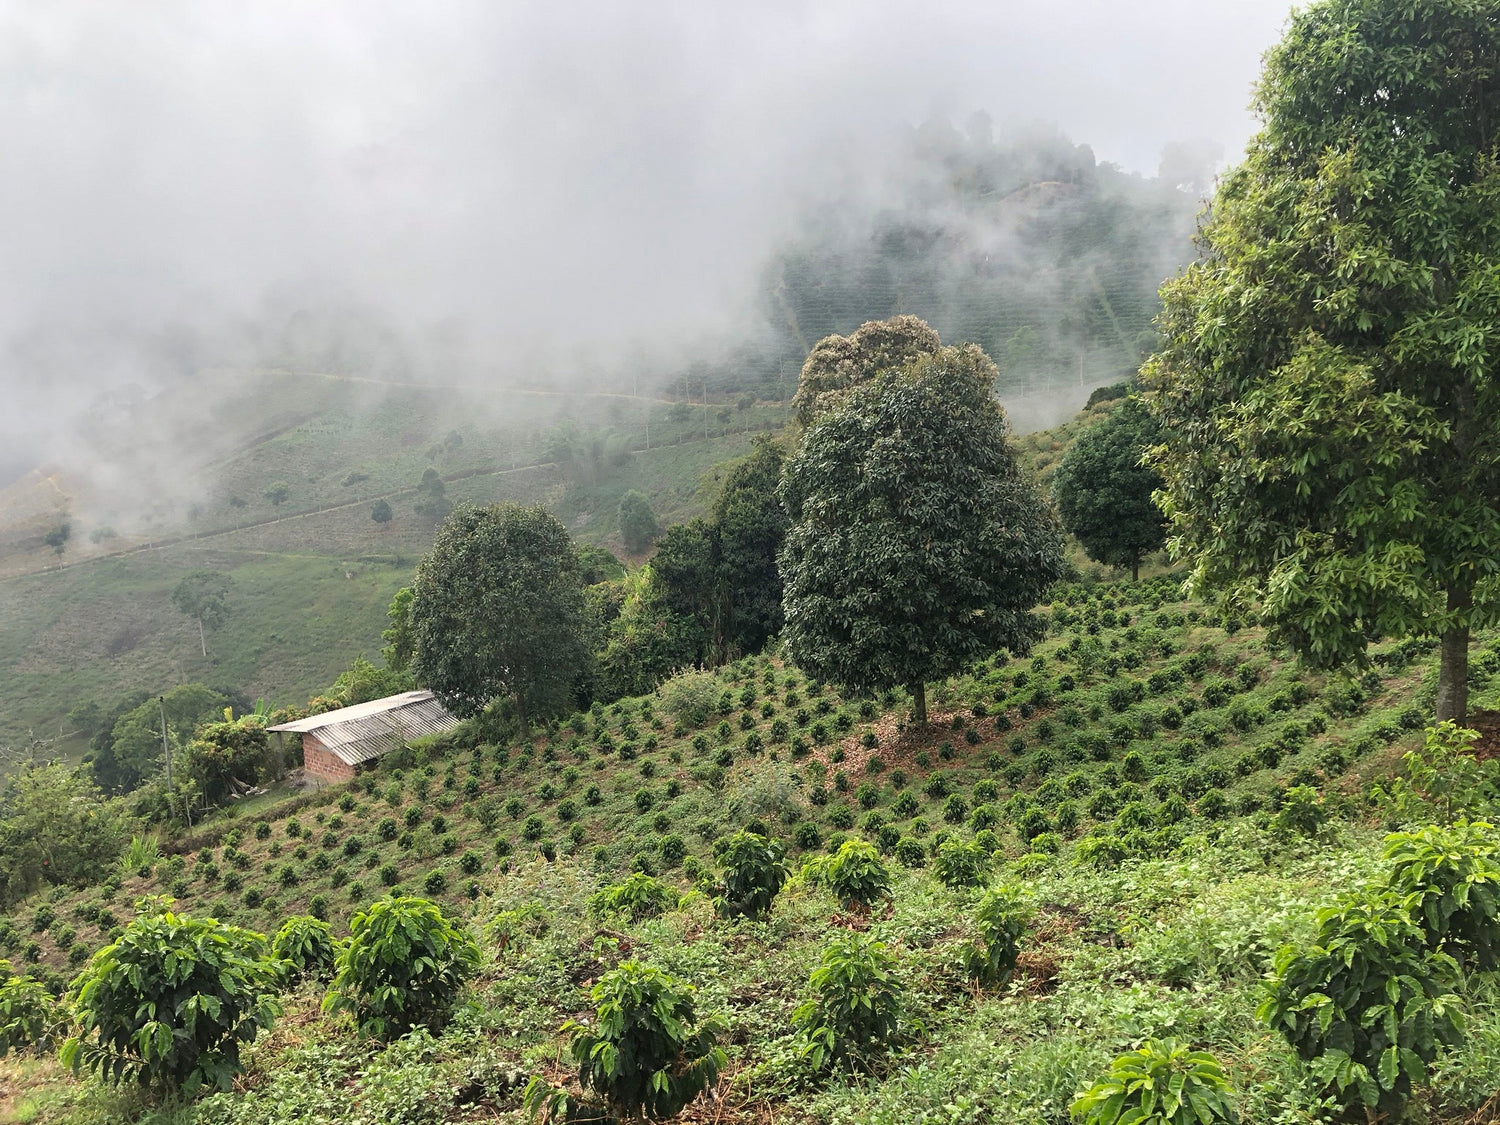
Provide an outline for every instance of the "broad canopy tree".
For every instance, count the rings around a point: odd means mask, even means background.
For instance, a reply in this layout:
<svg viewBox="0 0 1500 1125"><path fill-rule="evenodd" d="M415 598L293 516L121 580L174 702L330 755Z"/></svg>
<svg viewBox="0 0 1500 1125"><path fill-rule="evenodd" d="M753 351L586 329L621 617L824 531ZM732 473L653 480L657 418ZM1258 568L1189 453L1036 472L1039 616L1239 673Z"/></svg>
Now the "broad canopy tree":
<svg viewBox="0 0 1500 1125"><path fill-rule="evenodd" d="M1494 621L1500 606L1500 404L1500 164L1495 155L1500 116L1500 4L1489 0L1326 0L1299 12L1267 61L1256 104L1264 123L1239 167L1226 174L1200 232L1201 258L1163 288L1165 345L1143 373L1165 435L1157 462L1164 473L1173 552L1193 561L1192 582L1258 612L1271 631L1319 667L1362 661L1369 639L1385 635L1429 635L1442 639L1437 718L1463 720L1467 707L1467 653L1471 629Z"/></svg>
<svg viewBox="0 0 1500 1125"><path fill-rule="evenodd" d="M1148 448L1160 440L1157 427L1138 399L1128 399L1116 410L1081 433L1064 456L1053 479L1053 491L1064 527L1077 538L1091 559L1109 566L1128 568L1136 581L1142 559L1165 545L1165 519L1151 497L1165 483L1158 469L1141 462Z"/></svg>
<svg viewBox="0 0 1500 1125"><path fill-rule="evenodd" d="M431 689L450 710L462 717L480 713L493 699L510 698L524 730L531 719L566 708L591 656L578 557L565 527L543 508L504 504L485 507L466 505L456 508L438 531L432 549L418 567L407 612L413 649L410 668L417 682Z"/></svg>
<svg viewBox="0 0 1500 1125"><path fill-rule="evenodd" d="M908 686L918 723L926 720L925 682L952 674L1001 646L1024 652L1041 632L1032 610L1063 570L1061 531L1050 508L1021 468L1008 442L1006 420L991 390L998 372L983 351L973 345L941 348L838 394L813 420L784 474L779 494L792 522L778 560L784 582L785 640L795 661L810 674L859 693Z"/></svg>

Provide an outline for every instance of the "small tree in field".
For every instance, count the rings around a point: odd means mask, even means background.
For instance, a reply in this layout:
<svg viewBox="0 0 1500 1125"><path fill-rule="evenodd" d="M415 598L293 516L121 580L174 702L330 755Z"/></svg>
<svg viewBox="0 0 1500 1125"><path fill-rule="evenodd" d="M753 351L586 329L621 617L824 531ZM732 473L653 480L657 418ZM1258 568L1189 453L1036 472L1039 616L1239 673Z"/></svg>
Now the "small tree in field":
<svg viewBox="0 0 1500 1125"><path fill-rule="evenodd" d="M1041 634L1031 610L1063 569L1061 531L1050 508L1020 466L1007 439L1007 424L992 391L997 369L978 347L943 348L839 394L827 410L815 416L797 452L788 460L779 493L792 523L777 561L784 581L785 641L795 662L810 674L854 693L909 687L917 722L926 722L926 681L952 674L999 647L1024 650Z"/></svg>
<svg viewBox="0 0 1500 1125"><path fill-rule="evenodd" d="M1107 1075L1080 1095L1070 1110L1084 1125L1230 1125L1237 1121L1227 1080L1217 1059L1210 1053L1193 1050L1172 1040L1149 1039L1138 1048L1113 1060Z"/></svg>
<svg viewBox="0 0 1500 1125"><path fill-rule="evenodd" d="M786 880L788 874L780 844L754 832L740 831L725 839L722 849L717 849L722 875L715 889L714 907L720 915L727 918L741 917L760 918L769 913L774 899Z"/></svg>
<svg viewBox="0 0 1500 1125"><path fill-rule="evenodd" d="M378 524L383 525L389 523L393 517L392 507L386 499L382 498L374 502L371 509L371 519Z"/></svg>
<svg viewBox="0 0 1500 1125"><path fill-rule="evenodd" d="M618 508L619 523L623 541L627 549L633 553L640 553L650 546L658 532L658 524L648 498L638 490L629 490L621 498Z"/></svg>
<svg viewBox="0 0 1500 1125"><path fill-rule="evenodd" d="M1318 667L1361 661L1372 637L1414 635L1441 638L1436 718L1464 720L1470 631L1500 615L1500 275L1494 74L1500 66L1500 26L1492 4L1460 0L1323 0L1296 12L1281 43L1269 53L1255 103L1264 123L1241 164L1222 179L1200 234L1201 258L1163 288L1165 348L1144 369L1147 396L1164 429L1161 456L1174 553L1192 560L1194 583L1256 610L1275 635Z"/></svg>
<svg viewBox="0 0 1500 1125"><path fill-rule="evenodd" d="M173 604L181 613L194 619L198 625L203 656L206 658L206 629L220 626L228 618L228 599L231 583L229 576L206 570L198 570L188 574L179 582L172 594Z"/></svg>
<svg viewBox="0 0 1500 1125"><path fill-rule="evenodd" d="M240 1068L240 1049L273 1023L280 1010L276 997L278 964L267 957L264 936L213 920L179 917L168 910L134 920L117 942L100 950L73 983L72 997L76 1030L61 1047L62 1062L115 1085L134 1080L160 1096L175 1092L190 1094L203 1087L227 1091Z"/></svg>
<svg viewBox="0 0 1500 1125"><path fill-rule="evenodd" d="M11 1053L44 1052L52 1048L62 1021L58 1003L40 982L28 976L16 976L8 961L0 960L0 1059Z"/></svg>
<svg viewBox="0 0 1500 1125"><path fill-rule="evenodd" d="M1141 464L1147 449L1158 440L1157 428L1138 401L1130 398L1114 412L1079 435L1060 462L1052 485L1064 526L1079 540L1091 559L1109 566L1129 568L1134 581L1138 579L1141 559L1165 545L1165 519L1151 497L1165 483L1158 469Z"/></svg>

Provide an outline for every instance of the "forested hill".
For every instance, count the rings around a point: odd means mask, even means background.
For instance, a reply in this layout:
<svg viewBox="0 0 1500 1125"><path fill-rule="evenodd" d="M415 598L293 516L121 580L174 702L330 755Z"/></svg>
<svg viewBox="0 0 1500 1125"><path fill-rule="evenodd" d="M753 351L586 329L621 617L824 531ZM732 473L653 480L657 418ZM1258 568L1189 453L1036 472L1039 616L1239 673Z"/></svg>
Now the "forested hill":
<svg viewBox="0 0 1500 1125"><path fill-rule="evenodd" d="M906 134L875 168L846 176L847 189L805 215L799 235L776 252L763 280L763 296L777 352L800 360L813 342L830 333L848 333L865 321L911 312L934 326L945 340L979 343L1000 365L1002 391L1040 390L1081 381L1099 383L1133 370L1152 344L1158 285L1189 258L1198 194L1191 181L1207 178L1199 170L1155 180L1125 173L1054 131L997 141L981 114L962 132L945 122L931 122Z"/></svg>

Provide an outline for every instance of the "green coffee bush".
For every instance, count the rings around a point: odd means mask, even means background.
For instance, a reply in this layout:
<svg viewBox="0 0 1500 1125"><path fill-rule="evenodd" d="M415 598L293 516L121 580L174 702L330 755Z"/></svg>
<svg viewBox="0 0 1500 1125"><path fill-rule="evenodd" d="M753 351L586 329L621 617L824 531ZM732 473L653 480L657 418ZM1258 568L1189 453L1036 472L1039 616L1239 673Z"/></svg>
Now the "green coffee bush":
<svg viewBox="0 0 1500 1125"><path fill-rule="evenodd" d="M943 884L952 888L978 886L987 872L989 864L989 855L974 842L949 839L938 846L933 858L933 872Z"/></svg>
<svg viewBox="0 0 1500 1125"><path fill-rule="evenodd" d="M692 988L658 969L627 960L601 978L589 992L597 1013L592 1027L571 1020L562 1029L575 1034L570 1048L583 1086L603 1096L615 1120L659 1120L677 1115L715 1081L728 1060L716 1040L722 1029L715 1020L698 1021ZM549 1121L583 1120L570 1114L565 1092L547 1086L538 1076L527 1087L523 1104L534 1114L547 1111Z"/></svg>
<svg viewBox="0 0 1500 1125"><path fill-rule="evenodd" d="M278 963L267 956L264 936L213 920L181 917L166 910L134 919L116 942L100 950L74 982L71 994L75 1028L60 1050L63 1063L115 1085L134 1080L160 1098L171 1093L191 1094L204 1086L226 1091L241 1068L240 1049L273 1023L281 1010L275 996L279 981Z"/></svg>
<svg viewBox="0 0 1500 1125"><path fill-rule="evenodd" d="M272 940L272 956L283 965L283 977L289 984L305 978L325 981L332 975L337 953L337 945L326 922L310 915L287 918Z"/></svg>
<svg viewBox="0 0 1500 1125"><path fill-rule="evenodd" d="M11 1053L34 1053L39 1055L51 1051L63 1025L63 1015L55 999L40 982L29 976L16 976L8 961L0 960L0 1059Z"/></svg>
<svg viewBox="0 0 1500 1125"><path fill-rule="evenodd" d="M1329 1090L1341 1097L1351 1112L1362 1111L1373 1120L1401 1120L1416 1086L1427 1082L1430 1068L1444 1048L1460 1045L1464 1034L1457 966L1449 955L1428 949L1428 935L1409 913L1407 900L1388 889L1350 894L1337 904L1319 911L1317 935L1311 947L1285 946L1275 956L1265 998L1256 1015L1284 1036Z"/></svg>
<svg viewBox="0 0 1500 1125"><path fill-rule="evenodd" d="M741 830L726 839L722 847L715 849L722 872L714 888L714 907L720 915L727 918L741 917L760 918L769 913L773 900L788 877L781 845L761 834Z"/></svg>
<svg viewBox="0 0 1500 1125"><path fill-rule="evenodd" d="M1106 1076L1081 1094L1070 1109L1085 1125L1226 1125L1237 1120L1224 1071L1212 1054L1192 1050L1171 1040L1149 1039L1137 1049L1114 1059Z"/></svg>
<svg viewBox="0 0 1500 1125"><path fill-rule="evenodd" d="M323 1007L326 1012L351 1011L362 1033L389 1041L416 1027L441 1028L465 982L478 970L482 957L471 935L453 925L434 902L414 897L382 898L352 918L349 939L338 954L336 975Z"/></svg>
<svg viewBox="0 0 1500 1125"><path fill-rule="evenodd" d="M1018 959L1019 940L1030 920L1030 910L1020 889L1012 886L1001 886L988 891L981 899L975 914L976 937L961 947L961 961L967 974L987 987L1002 987L1011 979Z"/></svg>
<svg viewBox="0 0 1500 1125"><path fill-rule="evenodd" d="M676 908L679 902L678 891L643 871L636 871L621 882L603 888L589 899L590 910L597 916L615 914L624 916L633 922L649 917L654 917Z"/></svg>
<svg viewBox="0 0 1500 1125"><path fill-rule="evenodd" d="M803 876L809 881L823 886L836 896L845 907L860 906L867 909L890 894L890 875L875 847L866 841L856 839L843 842L832 856L815 857L803 867Z"/></svg>
<svg viewBox="0 0 1500 1125"><path fill-rule="evenodd" d="M801 1031L803 1055L817 1071L832 1067L867 1068L880 1048L894 1040L898 1032L902 992L894 974L896 960L885 944L864 933L852 932L831 942L809 980L813 994L796 1009L792 1018Z"/></svg>
<svg viewBox="0 0 1500 1125"><path fill-rule="evenodd" d="M1500 968L1500 833L1489 823L1459 821L1447 827L1433 825L1387 836L1383 856L1391 864L1389 883L1401 895L1414 896L1413 915L1426 932L1429 947L1451 954L1461 965L1470 963L1481 972Z"/></svg>

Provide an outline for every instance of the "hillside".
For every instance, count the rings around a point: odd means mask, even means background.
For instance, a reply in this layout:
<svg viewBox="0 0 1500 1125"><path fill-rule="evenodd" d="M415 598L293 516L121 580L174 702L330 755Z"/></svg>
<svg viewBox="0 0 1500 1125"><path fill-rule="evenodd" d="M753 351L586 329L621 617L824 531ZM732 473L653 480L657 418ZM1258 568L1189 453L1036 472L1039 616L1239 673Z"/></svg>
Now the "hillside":
<svg viewBox="0 0 1500 1125"><path fill-rule="evenodd" d="M429 544L437 520L418 511L424 472L441 477L443 501L543 503L563 518L577 539L619 549L616 505L627 489L645 492L664 525L700 512L700 490L715 465L746 452L753 434L784 425L785 407L750 401L694 405L608 394L517 392L499 398L453 388L375 387L365 381L273 374L212 407L224 430L210 446L220 454L191 462L151 492L127 497L84 473L32 474L0 493L0 673L8 684L0 704L0 746L22 751L33 739L70 754L82 748L66 715L89 699L105 707L133 689L153 691L195 679L280 703L301 700L325 686L359 654L377 654L387 606ZM184 574L203 567L230 575L230 616L202 656L195 624L172 607L170 593ZM45 530L67 520L72 532L61 554L43 544ZM383 525L371 520L372 504L387 500L394 517ZM273 426L253 402L275 402Z"/></svg>
<svg viewBox="0 0 1500 1125"><path fill-rule="evenodd" d="M690 1121L1066 1121L1070 1098L1141 1037L1167 1034L1209 1046L1225 1064L1245 1121L1329 1121L1314 1084L1281 1038L1254 1019L1260 977L1280 943L1309 939L1315 908L1378 870L1382 826L1364 794L1421 740L1435 673L1429 649L1413 642L1378 646L1371 670L1352 683L1308 673L1265 646L1259 633L1177 599L1173 579L1066 588L1048 608L1049 636L1025 659L1001 653L935 690L932 726L906 730L902 696L847 701L769 655L672 681L655 694L576 716L527 743L496 747L461 733L393 755L354 785L301 796L270 795L231 809L94 887L37 897L0 922L0 953L64 978L130 916L137 895L172 894L179 909L268 931L293 912L324 913L341 933L353 911L388 890L428 895L471 924L487 958L469 1002L446 1033L381 1048L317 1012L318 987L303 986L272 1033L254 1046L243 1087L184 1110L145 1115L139 1120L220 1122L521 1120L518 1086L533 1072L561 1082L568 1072L558 1025L586 1013L585 987L624 958L643 959L697 984L699 1007L725 1021L729 1071ZM797 1058L790 1017L827 940L844 931L867 931L889 942L904 1003L900 1038L868 1077L814 1077ZM713 842L748 823L786 841L796 866L856 835L875 842L893 873L891 902L868 915L843 909L823 889L794 879L766 923L717 921L692 877L715 868ZM991 992L965 981L956 963L979 891L944 887L933 875L936 845L946 838L976 841L998 881L1020 885L1034 908L1013 985ZM1500 1085L1500 996L1475 977L1467 1045L1441 1063L1427 1107L1433 1122L1488 1121L1479 1109ZM51 1062L0 1062L0 1120L89 1123L138 1119L132 1099L73 1082ZM685 896L657 919L590 914L589 897L632 870L653 872ZM1500 703L1500 639L1487 638L1475 662L1475 705Z"/></svg>

